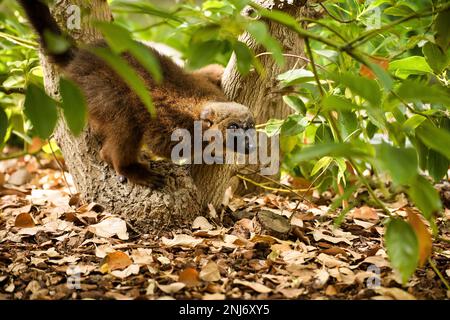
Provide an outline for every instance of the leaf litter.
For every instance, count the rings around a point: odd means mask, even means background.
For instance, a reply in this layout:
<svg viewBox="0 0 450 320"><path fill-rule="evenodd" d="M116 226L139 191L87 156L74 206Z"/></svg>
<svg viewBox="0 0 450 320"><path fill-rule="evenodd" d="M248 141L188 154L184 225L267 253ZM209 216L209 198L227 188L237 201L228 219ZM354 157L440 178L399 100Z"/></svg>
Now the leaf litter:
<svg viewBox="0 0 450 320"><path fill-rule="evenodd" d="M271 193L234 198L229 191L224 198L223 227L217 222L218 216L214 208L210 207L206 217L198 217L191 226L180 226L180 230L164 231L160 236L144 235L133 237L123 217L114 216L95 203L84 204L78 195L71 194L60 171L38 163L33 157L17 160L16 165L0 166L0 173L5 177L0 193L0 299L203 299L208 300L241 299L444 299L450 296L437 275L426 261L430 254L437 267L447 279L450 275L450 244L449 208L436 220L442 240L435 240L432 246L429 227L409 204L405 196L398 196L388 205L398 215L409 219L420 238L420 267L405 286L390 265L383 243L383 214L366 204L350 211L338 228L334 223L340 212L330 212L328 203L317 197L299 204L294 199ZM66 174L66 179L70 182L70 175Z"/></svg>

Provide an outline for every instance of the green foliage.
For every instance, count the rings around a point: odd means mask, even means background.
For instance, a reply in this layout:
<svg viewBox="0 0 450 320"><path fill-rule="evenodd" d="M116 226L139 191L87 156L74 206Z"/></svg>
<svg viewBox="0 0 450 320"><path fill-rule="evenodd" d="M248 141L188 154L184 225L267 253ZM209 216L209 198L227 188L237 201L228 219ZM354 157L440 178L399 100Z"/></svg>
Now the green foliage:
<svg viewBox="0 0 450 320"><path fill-rule="evenodd" d="M82 93L78 87L74 83L67 79L61 78L59 83L60 87L60 92L62 100L62 105L64 116L69 127L73 134L79 135L85 126L87 113L87 108L85 99Z"/></svg>
<svg viewBox="0 0 450 320"><path fill-rule="evenodd" d="M27 92L24 107L24 113L33 125L38 136L43 139L47 139L52 133L57 121L57 115L56 102L45 94L44 89L32 83L30 83L27 88Z"/></svg>
<svg viewBox="0 0 450 320"><path fill-rule="evenodd" d="M419 262L419 246L417 237L412 227L408 223L398 219L392 219L387 225L385 237L387 252L392 264L401 274L403 283L406 283L409 278L414 272Z"/></svg>
<svg viewBox="0 0 450 320"><path fill-rule="evenodd" d="M142 0L114 1L110 3L115 13L115 23L97 23L111 49L99 49L94 52L114 68L147 106L150 112L154 112L150 96L140 78L120 56L126 52L132 54L158 81L162 80L161 72L154 58L137 39L163 42L180 51L189 69L197 69L212 63L226 65L234 51L237 59L237 68L244 75L255 71L264 76L264 69L259 59L261 54L270 55L280 66L284 63L283 49L270 33L262 17L282 25L299 35L299 41L308 37L312 53L305 57L318 67L298 67L278 75L277 91L294 113L285 119L271 119L263 126L268 135L281 134L281 145L284 155L283 170L293 176L301 176L314 183L318 190L343 189L344 193L333 202L332 209L337 211L343 199L351 204L340 212L339 223L352 205L353 187L369 188L362 174L365 170L390 177L395 188L404 191L433 227L435 216L442 211L442 204L432 184L445 177L450 163L450 81L449 77L450 55L450 4L443 0L365 1L345 0L321 1L327 12L316 20L291 16L283 12L265 10L253 4L254 14L247 18L240 13L250 2L246 0L202 1L180 1L176 4L160 0L156 6ZM37 45L20 15L15 15L16 1L6 0L1 3L0 26L0 140L9 142L18 137L30 142L32 136L49 137L55 124L58 103L46 96L41 88L42 76L35 49ZM417 238L408 223L392 218L386 232L386 242L392 265L400 271L405 282L417 266ZM84 126L85 112L82 96L71 83L62 80L62 111L71 130L77 134ZM267 51L257 55L238 36L247 31ZM66 43L49 35L48 40L55 51L64 50ZM379 199L372 199L383 211L388 211ZM313 10L323 10L313 1L308 1ZM26 102L22 91L28 87Z"/></svg>

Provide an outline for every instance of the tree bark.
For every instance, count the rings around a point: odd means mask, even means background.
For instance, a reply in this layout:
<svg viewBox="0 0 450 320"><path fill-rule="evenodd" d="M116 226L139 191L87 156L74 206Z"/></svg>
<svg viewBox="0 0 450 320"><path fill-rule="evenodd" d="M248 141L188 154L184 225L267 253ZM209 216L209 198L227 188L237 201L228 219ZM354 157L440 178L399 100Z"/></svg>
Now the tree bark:
<svg viewBox="0 0 450 320"><path fill-rule="evenodd" d="M87 202L97 202L110 211L121 215L129 221L137 230L145 233L156 232L163 228L178 227L189 224L201 211L196 188L187 169L167 162L152 162L148 165L164 173L168 177L166 186L161 190L153 190L137 185L120 183L114 170L99 158L100 143L92 136L88 127L78 138L72 135L62 119L53 135L60 147L69 171L73 178L77 190ZM53 9L53 14L62 28L66 29L79 43L87 43L98 39L101 35L92 27L92 22L97 20L108 21L112 19L110 10L105 0L62 0ZM58 73L41 54L41 61L44 69L45 85L48 92L54 96L58 96ZM68 15L73 11L67 10L72 4L81 7L81 28L67 30L65 21L68 21Z"/></svg>
<svg viewBox="0 0 450 320"><path fill-rule="evenodd" d="M139 231L146 233L157 232L163 228L180 227L190 224L195 217L202 213L202 209L210 203L216 206L221 204L226 190L230 186L235 190L240 182L235 176L239 167L230 165L197 165L190 168L178 166L168 162L149 162L149 166L165 173L168 178L167 186L160 190L153 190L136 185L119 183L115 172L99 158L100 143L92 136L88 127L78 138L72 135L62 119L55 132L54 136L60 147L69 171L73 177L77 190L87 202L97 202L113 213L122 215ZM286 70L303 65L303 61L288 56L285 66L281 68L268 56L262 56L261 61L267 72L264 78L255 73L241 78L236 68L236 59L232 58L223 76L223 88L230 99L249 106L255 114L258 123L263 123L272 118L283 118L289 114L289 108L284 105L280 96L270 94L276 86L276 76ZM59 0L53 10L53 14L63 29L67 30L80 43L92 42L101 36L91 24L97 20L108 21L113 19L106 0ZM286 54L303 56L303 43L295 34L276 24L269 22L269 28L274 37L280 41ZM41 54L46 89L52 96L58 96L58 73ZM68 9L72 4L81 7L81 28L68 30L64 27L69 15ZM302 14L303 7L296 0L290 5L281 5L283 1L263 1L259 3L269 8L275 6L294 15ZM258 54L264 51L245 33L241 38Z"/></svg>

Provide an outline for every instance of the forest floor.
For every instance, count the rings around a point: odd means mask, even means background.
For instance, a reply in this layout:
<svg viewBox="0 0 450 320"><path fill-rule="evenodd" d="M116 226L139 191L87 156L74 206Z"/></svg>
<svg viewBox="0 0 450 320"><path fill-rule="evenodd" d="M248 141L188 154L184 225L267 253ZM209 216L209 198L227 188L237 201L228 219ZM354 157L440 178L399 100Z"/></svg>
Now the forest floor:
<svg viewBox="0 0 450 320"><path fill-rule="evenodd" d="M71 184L69 174L65 180L53 161L28 157L0 162L0 299L295 299L449 299L450 293L429 263L418 269L406 285L402 285L398 275L391 269L382 240L384 230L382 223L386 216L363 201L361 205L347 214L339 227L333 227L337 213L329 213L330 195L313 195L299 205L289 197L269 193L243 198L232 198L222 212L216 212L224 217L224 226L218 226L204 218L197 218L193 225L152 236L135 233L122 218L108 213L98 203L83 204L77 195L71 195L67 186ZM449 282L450 274L450 209L446 208L443 216L437 220L441 240L434 240L432 259L440 272ZM400 194L387 204L394 214L405 217L411 209L405 196ZM448 207L450 185L445 181L439 187ZM287 219L296 208L298 213L289 221L291 233L283 233ZM265 229L270 224L270 235ZM366 194L361 190L361 200Z"/></svg>

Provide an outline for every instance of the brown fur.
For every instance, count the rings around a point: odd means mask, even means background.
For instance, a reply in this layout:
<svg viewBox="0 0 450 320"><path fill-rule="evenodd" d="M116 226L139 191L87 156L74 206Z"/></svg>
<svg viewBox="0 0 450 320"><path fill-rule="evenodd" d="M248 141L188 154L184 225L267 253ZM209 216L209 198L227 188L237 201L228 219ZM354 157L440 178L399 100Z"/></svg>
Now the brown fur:
<svg viewBox="0 0 450 320"><path fill-rule="evenodd" d="M46 52L52 62L60 67L62 74L76 82L84 94L87 101L90 125L95 134L102 139L102 147L100 153L101 158L112 166L118 174L124 176L134 183L146 185L158 186L162 184L164 179L159 173L151 171L137 160L142 146L145 143L155 155L170 158L172 148L176 142L171 141L171 133L177 129L188 129L193 135L194 121L203 119L207 128L213 126L224 130L230 121L241 123L254 121L247 107L233 103L233 107L227 108L226 104L218 104L213 102L227 102L226 98L220 87L221 67L209 67L190 74L185 72L170 59L149 48L158 60L163 74L163 83L157 84L146 70L129 54L122 55L144 81L152 97L157 115L153 119L135 92L129 88L122 78L113 71L104 61L89 50L72 46L67 52L55 54ZM50 13L46 4L36 0L20 0L31 22L41 38L41 42L46 50L45 32L49 30L58 35L62 34ZM107 46L105 42L101 41L90 46ZM202 119L205 115L206 109L208 118Z"/></svg>

